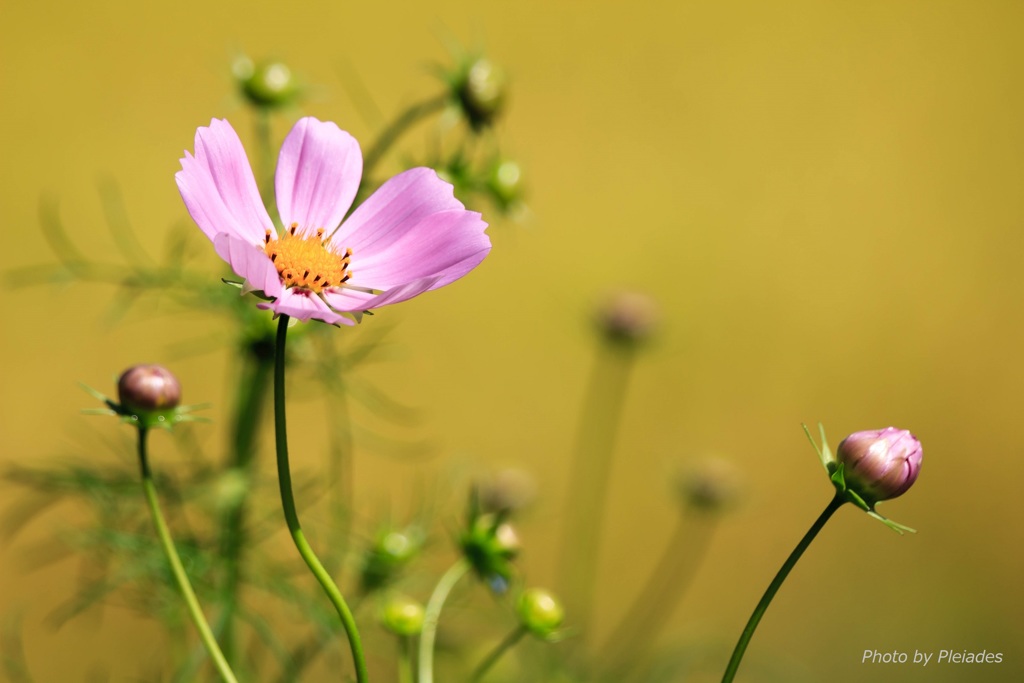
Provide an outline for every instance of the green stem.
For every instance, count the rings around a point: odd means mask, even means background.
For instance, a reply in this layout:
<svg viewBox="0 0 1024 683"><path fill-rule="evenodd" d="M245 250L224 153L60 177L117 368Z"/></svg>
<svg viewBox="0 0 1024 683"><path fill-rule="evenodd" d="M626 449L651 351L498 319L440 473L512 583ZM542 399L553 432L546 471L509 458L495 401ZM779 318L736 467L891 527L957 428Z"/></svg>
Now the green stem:
<svg viewBox="0 0 1024 683"><path fill-rule="evenodd" d="M415 683L414 673L412 660L413 642L409 636L398 636L398 677L399 683Z"/></svg>
<svg viewBox="0 0 1024 683"><path fill-rule="evenodd" d="M139 425L138 452L139 456L143 490L162 546L171 568L172 574L185 601L191 618L199 633L201 639L222 679L226 683L237 683L237 680L214 637L199 604L172 540L160 508L148 461L146 443L148 428Z"/></svg>
<svg viewBox="0 0 1024 683"><path fill-rule="evenodd" d="M473 672L470 681L473 683L480 681L493 665L527 633L527 629L521 624L508 634L488 655L477 667Z"/></svg>
<svg viewBox="0 0 1024 683"><path fill-rule="evenodd" d="M274 168L271 128L271 116L268 108L259 106L254 108L255 126L255 137L257 149L258 167L258 185L265 205L271 216L275 215Z"/></svg>
<svg viewBox="0 0 1024 683"><path fill-rule="evenodd" d="M362 178L365 182L369 179L376 165L384 155L404 132L421 119L443 108L448 100L448 93L416 103L406 109L385 128L370 147L364 157ZM365 184L361 184L355 204L368 193Z"/></svg>
<svg viewBox="0 0 1024 683"><path fill-rule="evenodd" d="M275 354L274 385L274 402L278 475L284 516L296 548L336 609L347 634L353 658L358 683L365 683L368 678L361 640L353 616L340 591L310 546L301 528L296 510L292 489L287 440L285 401L285 349L289 316L281 314L277 331Z"/></svg>
<svg viewBox="0 0 1024 683"><path fill-rule="evenodd" d="M846 501L838 492L819 516L788 557L768 587L760 601L755 608L738 641L723 677L722 683L731 683L734 678L747 647L762 617L775 595L790 572L812 541L830 518Z"/></svg>
<svg viewBox="0 0 1024 683"><path fill-rule="evenodd" d="M434 646L440 613L443 606L451 590L458 581L470 568L469 562L462 557L446 571L439 581L427 603L424 614L424 621L419 644L418 683L433 683L433 662Z"/></svg>
<svg viewBox="0 0 1024 683"><path fill-rule="evenodd" d="M570 477L570 489L566 499L566 525L559 567L562 594L566 596L567 610L576 616L576 620L585 638L589 630L605 505L613 460L615 442L636 349L604 342L598 352L585 396Z"/></svg>
<svg viewBox="0 0 1024 683"><path fill-rule="evenodd" d="M251 353L243 356L240 381L236 398L232 432L232 462L230 472L239 475L248 486L256 450L256 432L261 420L266 397L272 376L273 362L272 357ZM235 619L242 576L243 557L247 538L246 518L247 514L247 491L224 515L220 540L220 547L225 569L225 580L221 590L221 613L215 628L219 634L227 659L233 662L235 647Z"/></svg>
<svg viewBox="0 0 1024 683"><path fill-rule="evenodd" d="M656 639L668 618L688 588L705 553L712 535L714 519L702 521L707 523L695 529L687 523L687 517L680 515L675 528L658 561L629 610L613 631L601 651L604 664L598 668L604 671L624 672L628 667L638 664Z"/></svg>

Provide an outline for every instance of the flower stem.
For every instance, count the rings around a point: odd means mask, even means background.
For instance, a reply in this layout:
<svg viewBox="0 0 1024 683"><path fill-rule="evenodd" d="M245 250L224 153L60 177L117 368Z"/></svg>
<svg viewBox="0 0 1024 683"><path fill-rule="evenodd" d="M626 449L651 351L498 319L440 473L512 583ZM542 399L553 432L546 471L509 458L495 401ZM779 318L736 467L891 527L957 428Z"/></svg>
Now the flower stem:
<svg viewBox="0 0 1024 683"><path fill-rule="evenodd" d="M731 683L734 678L747 647L763 615L784 581L804 552L836 510L847 501L838 493L826 507L800 541L786 560L768 587L752 614L738 641L723 677L722 683Z"/></svg>
<svg viewBox="0 0 1024 683"><path fill-rule="evenodd" d="M160 508L147 457L147 428L140 425L138 429L138 447L143 491L151 513L157 533L179 589L185 601L190 615L199 633L201 639L222 679L226 683L237 683L237 680L222 652L205 618L173 542Z"/></svg>
<svg viewBox="0 0 1024 683"><path fill-rule="evenodd" d="M253 112L255 125L254 130L257 149L258 167L258 185L261 196L264 200L269 215L275 215L274 170L270 112L266 107L256 106Z"/></svg>
<svg viewBox="0 0 1024 683"><path fill-rule="evenodd" d="M595 581L604 517L603 513L609 485L615 443L635 354L635 349L604 343L598 350L585 397L570 477L570 488L566 500L566 524L559 567L561 590L566 597L567 609L574 614L585 638L589 631Z"/></svg>
<svg viewBox="0 0 1024 683"><path fill-rule="evenodd" d="M277 331L275 354L274 385L274 401L278 474L284 516L296 548L336 609L348 636L358 683L365 683L368 678L361 640L353 616L340 591L310 546L301 528L296 510L292 488L288 454L285 405L285 349L289 316L281 314Z"/></svg>
<svg viewBox="0 0 1024 683"><path fill-rule="evenodd" d="M680 515L675 528L657 563L646 580L640 593L601 649L603 663L599 670L622 672L639 663L657 637L692 581L709 545L716 519L702 519L693 524L687 524L688 518Z"/></svg>
<svg viewBox="0 0 1024 683"><path fill-rule="evenodd" d="M272 375L273 361L270 357L251 352L243 356L232 427L232 461L230 470L243 476L247 484L252 471L256 449L256 432L261 419ZM235 649L235 618L238 608L239 591L242 581L242 566L248 531L246 524L248 489L246 493L230 507L224 516L220 538L220 552L224 562L226 579L221 589L221 612L215 627L220 636L227 659L233 662Z"/></svg>
<svg viewBox="0 0 1024 683"><path fill-rule="evenodd" d="M523 626L519 625L502 640L474 670L470 679L471 683L478 683L494 664L527 633L527 629Z"/></svg>
<svg viewBox="0 0 1024 683"><path fill-rule="evenodd" d="M406 109L385 128L370 147L364 157L362 181L368 181L376 165L384 155L405 131L421 119L443 108L448 99L448 93L415 103ZM355 204L368 193L365 184L361 184Z"/></svg>
<svg viewBox="0 0 1024 683"><path fill-rule="evenodd" d="M415 683L414 673L412 660L413 642L409 636L398 636L398 660L397 664L398 670L398 679L399 683Z"/></svg>
<svg viewBox="0 0 1024 683"><path fill-rule="evenodd" d="M470 568L469 562L462 557L446 571L439 581L427 603L424 614L424 621L419 644L418 683L433 683L433 662L434 646L440 613L443 606L451 590L458 581Z"/></svg>

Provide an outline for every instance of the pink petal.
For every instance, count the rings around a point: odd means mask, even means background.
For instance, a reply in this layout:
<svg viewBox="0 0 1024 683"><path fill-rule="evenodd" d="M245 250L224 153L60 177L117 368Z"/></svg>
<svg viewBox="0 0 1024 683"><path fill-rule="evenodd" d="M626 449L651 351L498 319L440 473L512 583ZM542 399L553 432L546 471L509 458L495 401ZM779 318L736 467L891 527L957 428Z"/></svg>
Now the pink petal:
<svg viewBox="0 0 1024 683"><path fill-rule="evenodd" d="M283 289L278 272L270 259L263 250L246 242L227 234L222 233L214 239L214 246L217 254L229 264L235 273L244 278L248 286L252 290L262 291L267 297L279 297Z"/></svg>
<svg viewBox="0 0 1024 683"><path fill-rule="evenodd" d="M454 196L453 186L441 180L432 169L420 167L408 170L391 178L359 206L335 235L334 242L339 246L352 248L354 252L382 250L415 226L423 217L440 212L465 208Z"/></svg>
<svg viewBox="0 0 1024 683"><path fill-rule="evenodd" d="M362 158L359 146L355 139L332 122L322 122L310 116L298 121L288 135L281 149L275 179L277 205L285 228L296 222L304 232L323 228L329 233L336 228L351 205L359 186L362 172Z"/></svg>
<svg viewBox="0 0 1024 683"><path fill-rule="evenodd" d="M386 290L432 276L438 279L431 289L443 286L463 276L479 264L491 249L489 237L484 232L487 226L478 213L457 209L428 215L403 231L397 239L390 240L385 249L360 251L353 248L350 285Z"/></svg>
<svg viewBox="0 0 1024 683"><path fill-rule="evenodd" d="M181 195L192 218L209 239L214 240L218 234L229 234L254 244L263 240L267 230L273 228L273 224L261 201L254 177L243 147L236 133L227 121L213 119L209 127L201 127L196 131L194 156L186 152L181 162L182 169L175 176Z"/></svg>
<svg viewBox="0 0 1024 683"><path fill-rule="evenodd" d="M286 315L302 321L317 319L327 323L335 325L339 324L354 325L353 321L332 311L320 297L310 291L290 289L285 288L275 301L260 303L257 307L271 310L277 315Z"/></svg>
<svg viewBox="0 0 1024 683"><path fill-rule="evenodd" d="M364 311L407 300L425 292L439 287L440 275L421 279L394 287L379 295L361 299L351 296L345 296L345 292L351 292L352 290L342 290L341 295L330 292L324 294L333 309L344 311Z"/></svg>

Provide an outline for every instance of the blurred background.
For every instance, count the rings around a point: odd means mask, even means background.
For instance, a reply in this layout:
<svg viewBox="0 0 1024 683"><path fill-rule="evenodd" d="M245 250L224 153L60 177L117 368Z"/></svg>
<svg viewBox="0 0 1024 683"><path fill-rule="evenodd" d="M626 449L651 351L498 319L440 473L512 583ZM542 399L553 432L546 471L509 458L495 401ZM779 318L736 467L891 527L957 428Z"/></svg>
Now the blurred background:
<svg viewBox="0 0 1024 683"><path fill-rule="evenodd" d="M772 575L832 494L799 424L823 422L834 445L848 432L891 425L912 430L924 444L925 462L916 488L881 511L920 532L903 538L851 508L841 510L791 575L755 636L738 680L1009 681L1024 677L1024 565L1019 498L1023 320L1024 51L1018 42L1024 7L1014 2L816 2L542 3L362 3L176 2L159 7L113 1L6 3L0 35L0 199L7 224L0 265L15 275L2 324L1 458L3 467L130 453L128 429L78 411L94 405L77 381L111 393L117 373L136 362L165 362L182 379L186 403L209 402L212 424L194 431L216 454L231 392L225 322L205 313L135 309L119 317L110 286L36 281L31 268L56 262L40 230L40 201L55 200L71 240L96 260L119 262L97 187L115 182L142 246L157 254L188 217L172 178L199 125L226 116L251 148L252 117L235 93L229 65L238 54L282 59L311 87L304 103L274 119L275 149L295 118L307 114L339 123L366 146L385 120L441 87L431 65L452 63L450 44L482 51L508 73L511 97L499 127L502 151L522 164L528 210L513 218L486 214L494 250L480 268L456 284L337 331L358 341L387 330L386 360L356 368L356 378L409 408L395 437L430 444L422 453L398 455L356 439L353 488L357 522L371 534L374 518L409 515L417 490L448 487L454 493L447 527L455 526L468 473L519 467L535 480L539 498L521 523L523 572L532 586L555 583L580 412L597 349L593 311L608 293L627 288L648 293L661 309L657 333L636 357L615 449L593 608L598 633L608 633L639 591L681 513L673 477L679 466L710 454L734 460L744 474L743 502L718 525L662 644L708 654L690 680L717 680L742 626ZM43 562L38 550L76 525L77 507L62 504L2 538L0 580L4 627L17 621L35 681L88 680L92 671L130 681L163 647L152 624L115 608L53 628L50 614L76 590L76 560ZM860 657L865 649L1002 652L1001 665L865 665ZM300 473L321 463L323 410L292 391L293 462ZM173 470L176 452L158 433L152 445L154 469ZM432 143L427 127L412 130L403 148L422 158ZM15 508L26 492L5 480L0 511ZM217 278L220 261L197 240L192 244ZM356 406L354 424L378 419ZM401 155L388 158L387 173L402 169Z"/></svg>

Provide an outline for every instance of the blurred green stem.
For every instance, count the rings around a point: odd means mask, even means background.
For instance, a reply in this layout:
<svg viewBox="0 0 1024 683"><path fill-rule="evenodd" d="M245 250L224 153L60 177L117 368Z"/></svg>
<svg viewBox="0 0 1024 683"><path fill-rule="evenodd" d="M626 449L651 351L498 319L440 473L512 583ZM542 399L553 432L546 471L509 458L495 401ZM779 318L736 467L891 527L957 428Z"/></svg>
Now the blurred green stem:
<svg viewBox="0 0 1024 683"><path fill-rule="evenodd" d="M566 526L559 566L561 591L566 597L567 611L574 614L585 638L589 630L604 511L616 439L625 400L626 391L636 352L634 347L603 341L598 351L584 401L566 499Z"/></svg>
<svg viewBox="0 0 1024 683"><path fill-rule="evenodd" d="M358 683L365 683L368 678L361 640L353 617L340 591L310 546L301 528L297 514L292 489L287 439L285 393L285 350L289 316L280 314L276 337L274 379L274 406L278 475L284 516L296 548L336 609L348 636Z"/></svg>
<svg viewBox="0 0 1024 683"><path fill-rule="evenodd" d="M478 683L494 664L527 633L527 629L523 626L519 625L502 640L474 670L470 679L471 683Z"/></svg>
<svg viewBox="0 0 1024 683"><path fill-rule="evenodd" d="M433 662L434 648L440 612L450 592L454 586L470 568L470 563L464 558L460 558L456 563L452 565L440 579L431 596L425 609L423 627L420 638L418 667L419 675L417 683L433 683Z"/></svg>
<svg viewBox="0 0 1024 683"><path fill-rule="evenodd" d="M237 680L222 652L205 618L173 542L161 511L148 462L147 447L147 428L140 425L138 429L138 447L143 491L151 513L157 533L178 587L185 601L191 618L199 633L201 639L224 683L237 683Z"/></svg>
<svg viewBox="0 0 1024 683"><path fill-rule="evenodd" d="M233 662L235 654L235 624L244 554L247 538L247 502L256 450L256 434L262 415L273 372L273 356L259 353L260 345L254 343L243 357L232 423L232 467L224 474L237 475L245 485L241 497L233 503L224 516L220 541L220 552L225 568L225 580L220 594L221 612L215 627L229 662Z"/></svg>
<svg viewBox="0 0 1024 683"><path fill-rule="evenodd" d="M274 208L276 204L274 188L274 162L271 129L271 113L266 107L255 107L253 111L255 128L254 135L257 147L257 168L259 189L268 212L273 217L275 213Z"/></svg>
<svg viewBox="0 0 1024 683"><path fill-rule="evenodd" d="M415 683L414 673L412 660L413 644L413 640L408 636L398 636L398 660L397 664L398 670L398 679L399 683Z"/></svg>
<svg viewBox="0 0 1024 683"><path fill-rule="evenodd" d="M747 647L763 615L784 581L804 552L830 518L847 500L838 492L819 516L788 557L768 587L760 601L755 608L737 643L722 679L722 683L731 683L734 678Z"/></svg>
<svg viewBox="0 0 1024 683"><path fill-rule="evenodd" d="M661 556L645 582L641 591L600 651L605 664L598 668L605 672L617 672L619 678L631 666L638 664L656 638L689 586L706 552L716 519L710 517L699 529L687 523L687 518L681 514Z"/></svg>
<svg viewBox="0 0 1024 683"><path fill-rule="evenodd" d="M377 138L367 151L364 157L362 182L354 205L355 206L370 193L366 182L371 176L377 164L404 132L421 119L426 117L443 108L448 100L448 94L444 93L438 96L415 103L402 112L379 134Z"/></svg>

